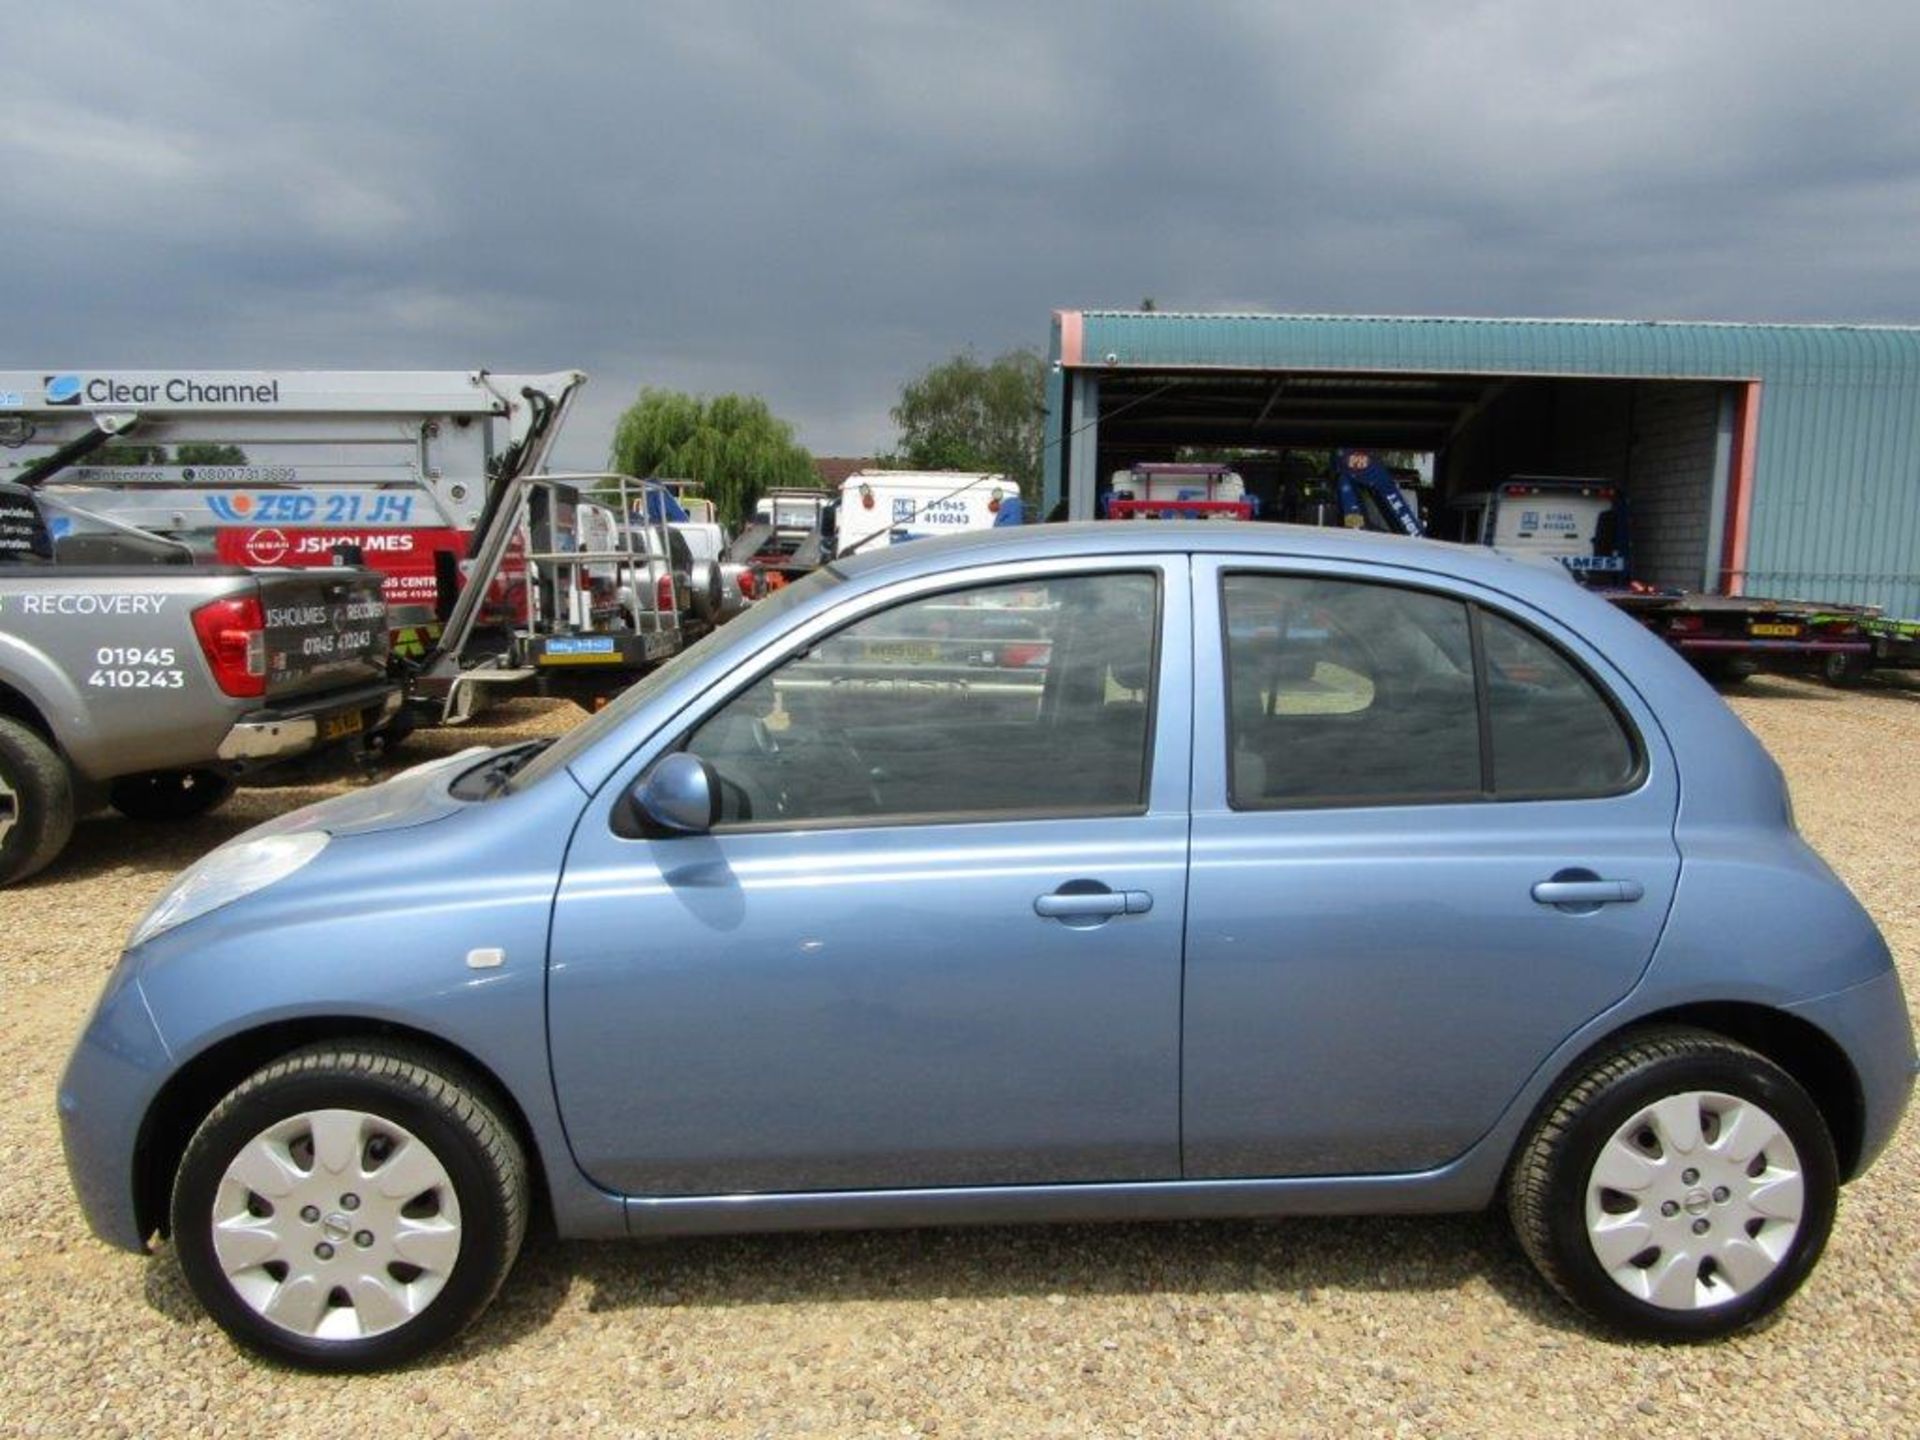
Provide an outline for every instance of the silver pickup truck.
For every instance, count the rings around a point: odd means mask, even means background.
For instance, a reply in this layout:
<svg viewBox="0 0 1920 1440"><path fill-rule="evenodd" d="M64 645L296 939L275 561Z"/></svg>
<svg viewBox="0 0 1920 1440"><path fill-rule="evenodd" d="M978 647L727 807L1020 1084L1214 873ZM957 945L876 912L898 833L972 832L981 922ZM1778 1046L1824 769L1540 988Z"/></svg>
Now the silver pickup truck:
<svg viewBox="0 0 1920 1440"><path fill-rule="evenodd" d="M263 571L187 562L185 551L76 535L70 544L52 535L31 491L0 485L0 885L25 877L53 860L69 838L76 816L104 801L136 819L177 819L203 813L227 797L239 773L379 728L399 710L400 692L387 676L388 629L378 573L358 568ZM137 559L132 563L88 563L88 555Z"/></svg>

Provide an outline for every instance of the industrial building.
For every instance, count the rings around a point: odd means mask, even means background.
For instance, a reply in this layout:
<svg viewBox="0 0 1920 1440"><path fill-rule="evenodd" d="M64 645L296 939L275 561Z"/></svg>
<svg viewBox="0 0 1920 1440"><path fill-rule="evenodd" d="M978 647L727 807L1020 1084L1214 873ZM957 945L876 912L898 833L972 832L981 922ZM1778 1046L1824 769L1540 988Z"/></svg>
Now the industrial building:
<svg viewBox="0 0 1920 1440"><path fill-rule="evenodd" d="M1199 452L1230 453L1255 482L1262 456L1295 451L1352 447L1433 454L1437 497L1486 489L1518 474L1584 475L1617 484L1627 499L1635 579L1691 590L1876 605L1895 615L1920 615L1920 327L1184 313L1062 310L1053 319L1044 479L1046 508L1084 519L1096 514L1097 492L1117 468Z"/></svg>

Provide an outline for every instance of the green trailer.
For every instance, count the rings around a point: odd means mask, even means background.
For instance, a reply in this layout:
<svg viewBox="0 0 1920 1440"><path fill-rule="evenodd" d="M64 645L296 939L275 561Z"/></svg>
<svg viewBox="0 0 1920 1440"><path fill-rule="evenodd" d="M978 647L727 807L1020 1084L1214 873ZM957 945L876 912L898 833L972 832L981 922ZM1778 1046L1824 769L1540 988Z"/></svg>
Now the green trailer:
<svg viewBox="0 0 1920 1440"><path fill-rule="evenodd" d="M1830 683L1843 687L1855 684L1873 669L1920 669L1920 620L1851 615L1847 617L1870 647L1866 654L1831 655L1824 667L1824 675Z"/></svg>

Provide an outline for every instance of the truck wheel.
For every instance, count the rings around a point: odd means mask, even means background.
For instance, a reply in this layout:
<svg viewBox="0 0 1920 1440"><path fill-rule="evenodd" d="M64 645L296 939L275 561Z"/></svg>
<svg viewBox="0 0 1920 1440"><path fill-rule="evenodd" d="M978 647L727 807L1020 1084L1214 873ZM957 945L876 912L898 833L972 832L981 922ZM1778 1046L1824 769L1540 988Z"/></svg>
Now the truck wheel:
<svg viewBox="0 0 1920 1440"><path fill-rule="evenodd" d="M1607 1326L1636 1338L1679 1341L1714 1339L1753 1324L1780 1306L1804 1280L1820 1255L1833 1220L1839 1178L1831 1139L1818 1109L1792 1077L1756 1052L1707 1031L1667 1026L1627 1037L1576 1075L1541 1117L1515 1159L1508 1187L1508 1211L1521 1244L1543 1276L1573 1304Z"/></svg>
<svg viewBox="0 0 1920 1440"><path fill-rule="evenodd" d="M71 778L63 760L39 734L16 720L0 716L0 886L28 877L52 861L66 845L76 821Z"/></svg>
<svg viewBox="0 0 1920 1440"><path fill-rule="evenodd" d="M1750 661L1720 657L1700 657L1693 660L1696 669L1703 677L1716 686L1729 686L1741 684L1756 672Z"/></svg>
<svg viewBox="0 0 1920 1440"><path fill-rule="evenodd" d="M1829 684L1837 688L1852 688L1858 685L1866 674L1870 664L1869 657L1855 653L1831 652L1824 658L1822 669L1824 677Z"/></svg>
<svg viewBox="0 0 1920 1440"><path fill-rule="evenodd" d="M129 818L142 821L183 821L207 813L227 799L235 790L235 783L230 777L211 770L161 771L125 777L112 781L109 791L110 805Z"/></svg>
<svg viewBox="0 0 1920 1440"><path fill-rule="evenodd" d="M489 1304L513 1263L527 1224L530 1188L524 1152L483 1086L434 1055L378 1042L317 1044L259 1069L218 1104L194 1133L176 1174L171 1201L172 1238L186 1280L207 1311L238 1343L313 1371L366 1371L399 1364L454 1336Z"/></svg>

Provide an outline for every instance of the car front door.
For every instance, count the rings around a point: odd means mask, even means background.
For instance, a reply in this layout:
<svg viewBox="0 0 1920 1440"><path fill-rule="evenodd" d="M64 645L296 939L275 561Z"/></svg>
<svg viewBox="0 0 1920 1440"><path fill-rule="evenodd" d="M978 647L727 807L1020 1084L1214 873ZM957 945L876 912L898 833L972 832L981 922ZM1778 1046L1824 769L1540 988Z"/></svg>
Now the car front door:
<svg viewBox="0 0 1920 1440"><path fill-rule="evenodd" d="M1650 959L1677 881L1675 770L1658 728L1617 672L1552 621L1461 585L1331 563L1307 569L1221 557L1195 560L1197 722L1184 1033L1184 1169L1189 1178L1407 1172L1444 1164L1484 1133L1536 1066L1573 1030L1628 992Z"/></svg>
<svg viewBox="0 0 1920 1440"><path fill-rule="evenodd" d="M1190 745L1191 623L1187 560L1179 558L1000 566L914 583L856 601L790 635L692 719L644 746L587 810L569 853L552 926L549 1019L555 1083L574 1155L590 1177L617 1193L681 1195L1165 1178L1178 1175L1179 1019ZM678 748L701 757L719 780L722 816L710 833L669 837L637 828L623 796L657 756Z"/></svg>

